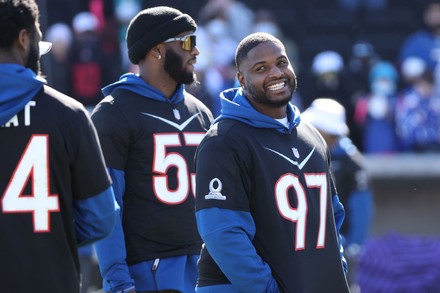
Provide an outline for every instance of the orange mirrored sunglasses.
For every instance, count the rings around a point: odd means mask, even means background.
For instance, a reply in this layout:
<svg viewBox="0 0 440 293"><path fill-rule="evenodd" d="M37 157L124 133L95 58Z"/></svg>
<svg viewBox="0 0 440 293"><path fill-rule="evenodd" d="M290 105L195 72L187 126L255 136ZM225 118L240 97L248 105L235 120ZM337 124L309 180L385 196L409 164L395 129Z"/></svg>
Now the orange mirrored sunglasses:
<svg viewBox="0 0 440 293"><path fill-rule="evenodd" d="M187 51L191 51L195 48L196 44L196 35L192 34L177 38L171 38L164 41L165 42L181 41L182 43L182 49Z"/></svg>

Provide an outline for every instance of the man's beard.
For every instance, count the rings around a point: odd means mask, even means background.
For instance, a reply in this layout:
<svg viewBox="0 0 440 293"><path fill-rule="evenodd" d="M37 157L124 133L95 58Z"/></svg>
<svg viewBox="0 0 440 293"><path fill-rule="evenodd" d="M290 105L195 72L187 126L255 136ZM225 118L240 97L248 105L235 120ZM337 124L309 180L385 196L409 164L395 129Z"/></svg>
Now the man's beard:
<svg viewBox="0 0 440 293"><path fill-rule="evenodd" d="M170 49L165 52L165 59L164 68L167 73L179 84L189 84L197 82L196 76L194 72L186 71L184 69L182 57Z"/></svg>
<svg viewBox="0 0 440 293"><path fill-rule="evenodd" d="M274 101L268 98L266 92L262 91L251 85L248 85L248 89L247 90L251 96L252 96L254 101L261 104L273 106L273 107L278 108L282 107L288 104L291 99L293 94L296 89L297 83L296 78L293 79L288 81L290 90L290 95L281 100L276 100Z"/></svg>
<svg viewBox="0 0 440 293"><path fill-rule="evenodd" d="M39 49L38 42L36 42L36 46L34 46L31 48L27 57L27 63L25 67L32 69L33 71L39 75L41 72L40 62Z"/></svg>

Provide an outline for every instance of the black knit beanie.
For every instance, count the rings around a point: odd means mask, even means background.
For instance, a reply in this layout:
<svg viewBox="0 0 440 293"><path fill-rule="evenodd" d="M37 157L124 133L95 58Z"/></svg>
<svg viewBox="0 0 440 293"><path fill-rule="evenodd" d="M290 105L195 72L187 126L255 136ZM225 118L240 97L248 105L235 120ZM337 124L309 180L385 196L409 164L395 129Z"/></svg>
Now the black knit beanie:
<svg viewBox="0 0 440 293"><path fill-rule="evenodd" d="M128 27L126 38L129 59L134 64L138 64L139 62L151 48L160 43L185 31L195 31L197 26L194 20L188 15L183 13L177 9L165 6L158 6L140 11L131 21Z"/></svg>

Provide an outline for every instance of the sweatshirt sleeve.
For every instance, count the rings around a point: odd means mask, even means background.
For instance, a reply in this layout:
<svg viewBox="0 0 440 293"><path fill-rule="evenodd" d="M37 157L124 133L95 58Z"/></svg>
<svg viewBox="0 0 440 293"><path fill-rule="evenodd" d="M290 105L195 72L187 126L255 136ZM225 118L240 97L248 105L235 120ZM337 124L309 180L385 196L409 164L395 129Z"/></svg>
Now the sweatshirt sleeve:
<svg viewBox="0 0 440 293"><path fill-rule="evenodd" d="M114 227L117 216L119 211L119 207L115 200L112 186L100 193L84 200L73 200L73 213L74 223L78 246L90 244L109 235Z"/></svg>
<svg viewBox="0 0 440 293"><path fill-rule="evenodd" d="M123 199L122 199L125 188L124 172L120 170L109 169L110 176L112 177L116 200L121 208L121 212L119 217L117 217L115 227L110 235L104 239L96 243L95 245L100 271L103 278L103 287L106 292L131 292L135 290L133 278L131 278L126 260L126 255L125 238L122 226Z"/></svg>
<svg viewBox="0 0 440 293"><path fill-rule="evenodd" d="M269 265L262 260L252 243L252 240L255 234L255 224L249 212L237 211L212 207L200 210L196 212L196 218L199 232L210 254L225 275L239 292L266 292L273 282L274 282Z"/></svg>
<svg viewBox="0 0 440 293"><path fill-rule="evenodd" d="M334 214L335 224L336 224L337 234L339 242L340 253L341 257L341 261L343 265L345 272L349 271L348 270L348 265L343 254L344 250L342 241L342 237L340 231L342 225L345 217L345 211L343 206L339 199L338 195L334 194L332 198L332 202Z"/></svg>

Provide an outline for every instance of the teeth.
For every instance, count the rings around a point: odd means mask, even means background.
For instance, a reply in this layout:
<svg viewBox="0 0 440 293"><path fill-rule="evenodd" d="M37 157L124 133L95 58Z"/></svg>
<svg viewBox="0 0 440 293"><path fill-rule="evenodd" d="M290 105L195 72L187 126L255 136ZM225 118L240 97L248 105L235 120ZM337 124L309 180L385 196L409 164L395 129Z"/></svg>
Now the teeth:
<svg viewBox="0 0 440 293"><path fill-rule="evenodd" d="M273 91L281 89L283 86L284 88L285 83L283 81L282 83L278 83L267 87L269 90Z"/></svg>

